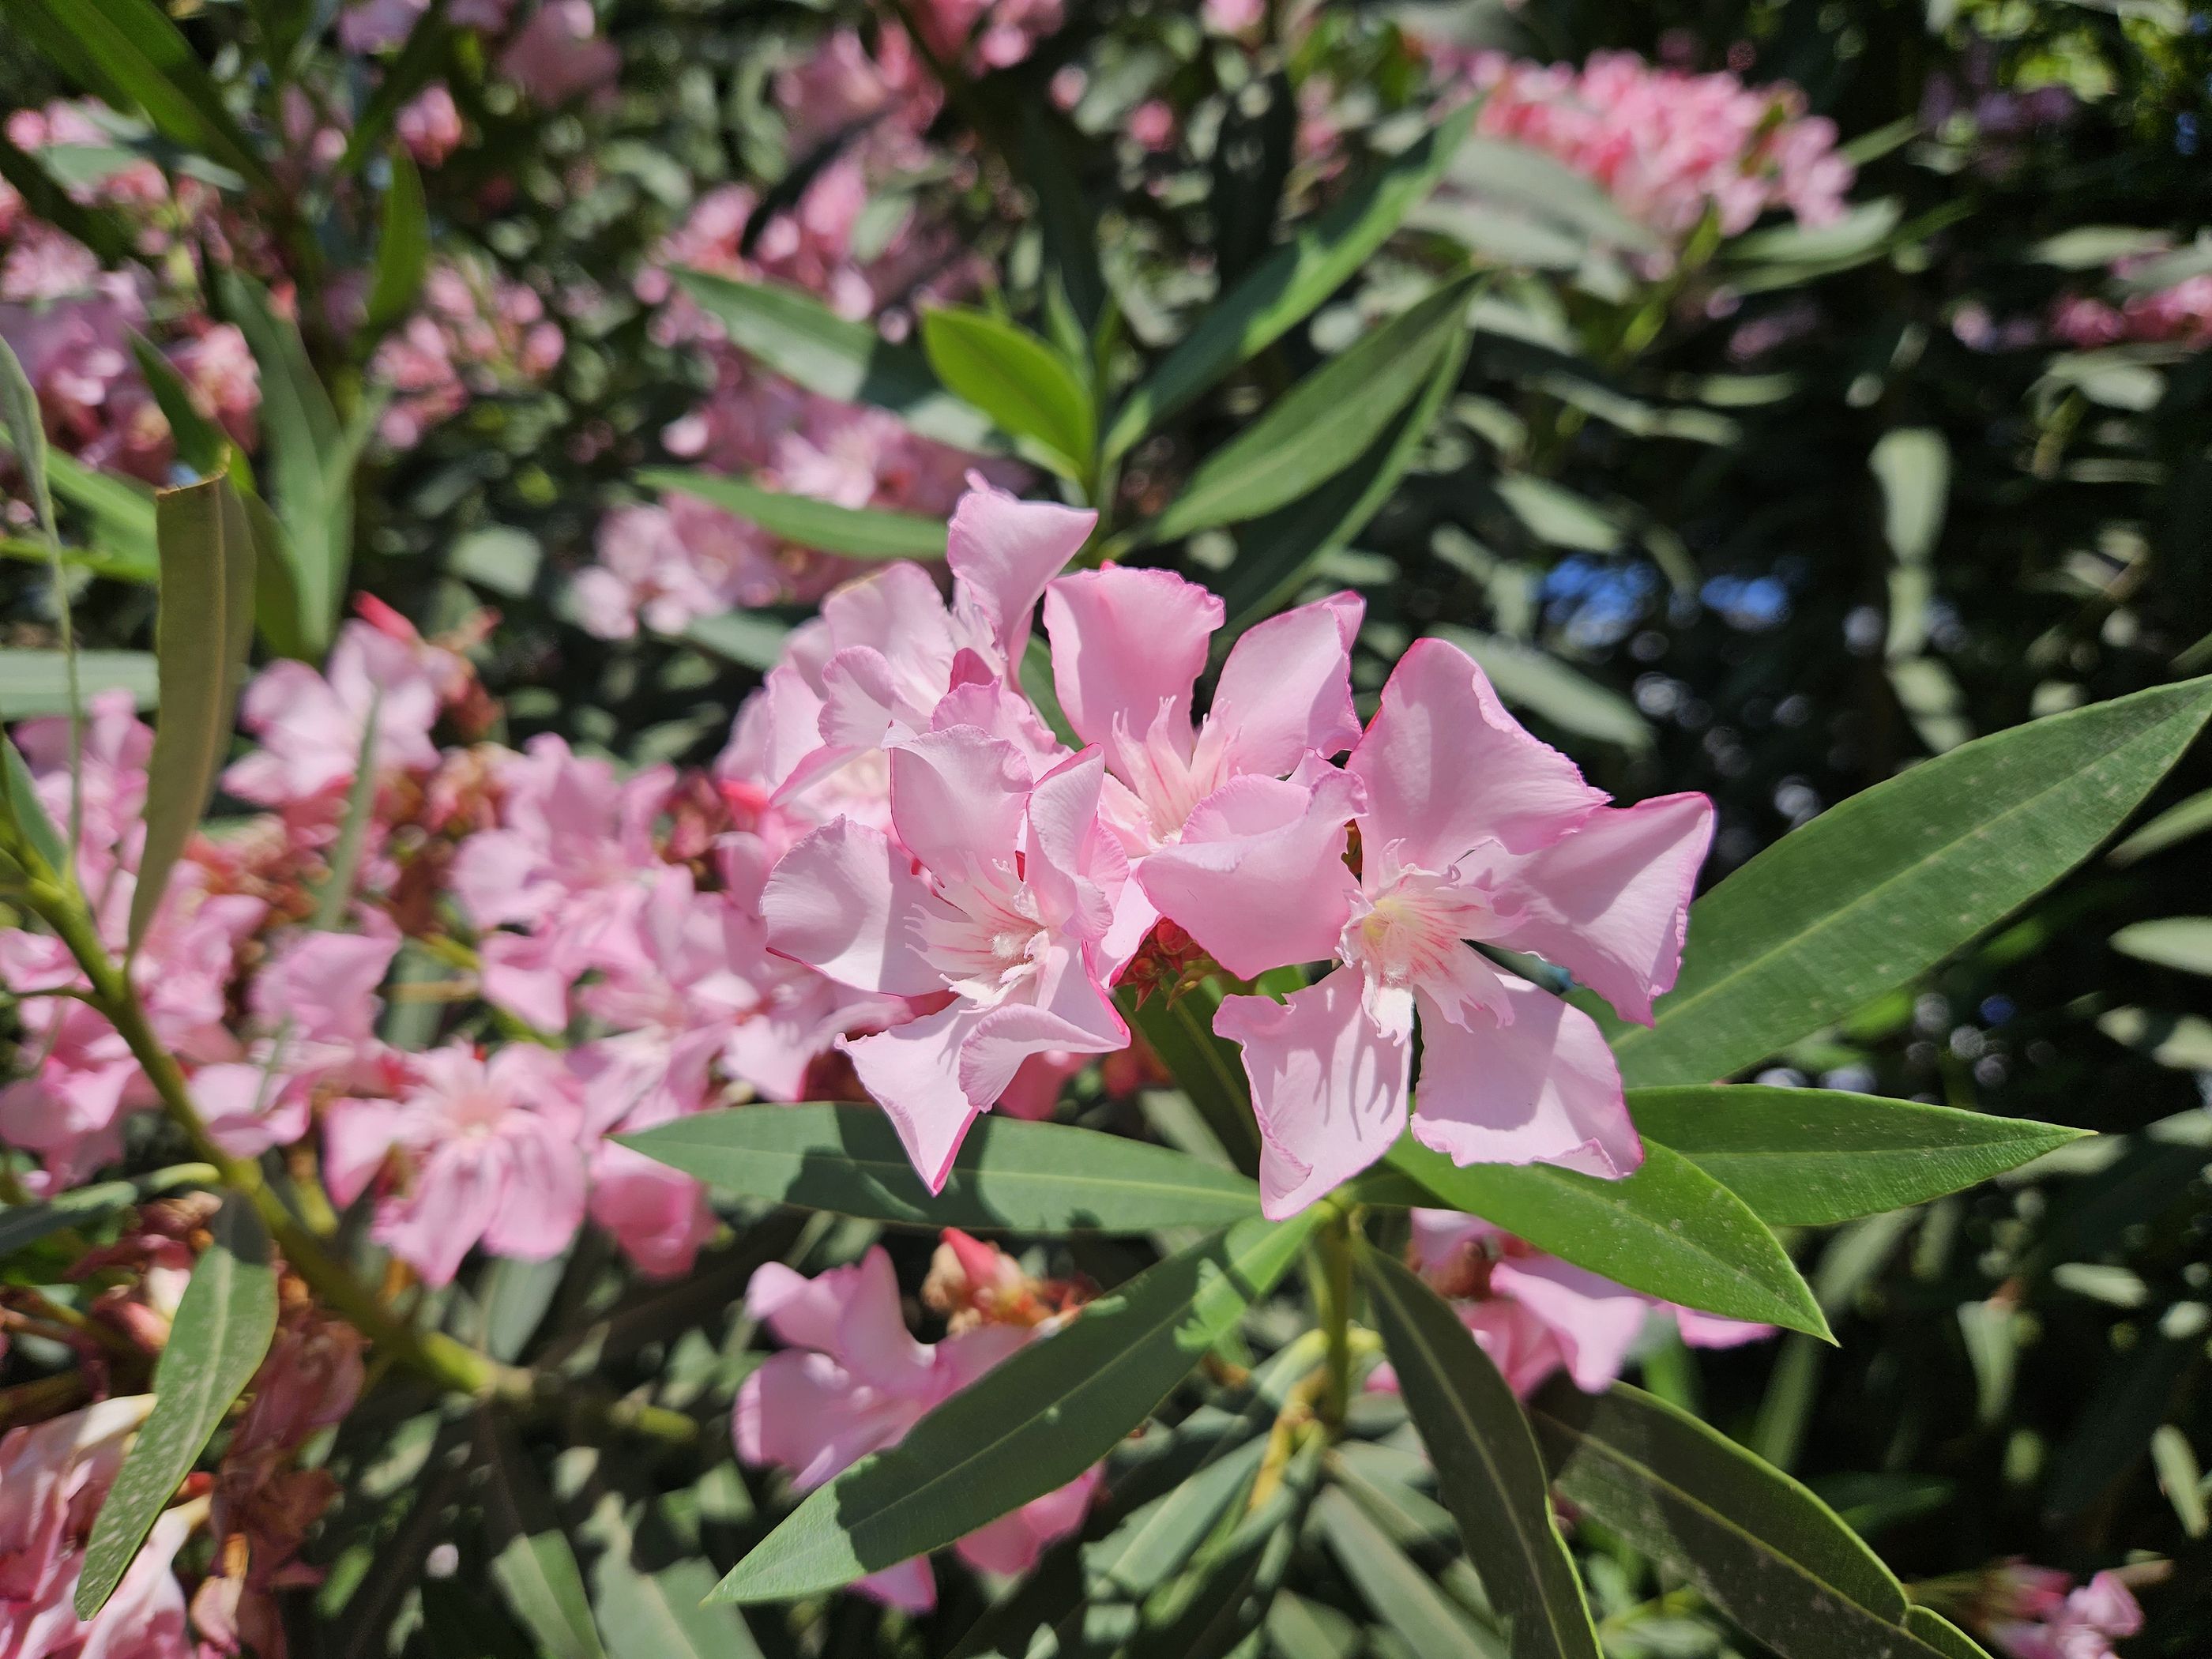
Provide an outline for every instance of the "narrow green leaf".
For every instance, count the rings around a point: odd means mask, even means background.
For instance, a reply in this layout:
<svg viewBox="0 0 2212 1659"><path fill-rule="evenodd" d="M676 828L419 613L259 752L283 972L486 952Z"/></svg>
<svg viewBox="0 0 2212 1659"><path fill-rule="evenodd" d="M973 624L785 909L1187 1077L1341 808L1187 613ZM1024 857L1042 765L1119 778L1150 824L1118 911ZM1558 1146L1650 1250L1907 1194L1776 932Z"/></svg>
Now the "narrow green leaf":
<svg viewBox="0 0 2212 1659"><path fill-rule="evenodd" d="M2126 866L2212 828L2212 790L2206 790L2186 799L2162 812L2118 844L2108 856L2113 863Z"/></svg>
<svg viewBox="0 0 2212 1659"><path fill-rule="evenodd" d="M1036 441L1063 463L1069 477L1085 477L1096 441L1096 417L1088 391L1075 373L1048 343L1013 322L973 309L941 307L921 313L921 335L929 365L949 391L985 413L1006 431Z"/></svg>
<svg viewBox="0 0 2212 1659"><path fill-rule="evenodd" d="M799 546L866 560L940 559L945 556L947 529L940 520L890 511L851 508L781 490L771 490L725 476L681 469L656 467L641 470L635 479L641 488L683 492L707 501Z"/></svg>
<svg viewBox="0 0 2212 1659"><path fill-rule="evenodd" d="M18 5L44 11L52 26L72 39L82 58L94 65L111 88L124 93L164 136L234 170L259 190L273 193L277 185L252 144L234 119L195 49L153 0L15 0Z"/></svg>
<svg viewBox="0 0 2212 1659"><path fill-rule="evenodd" d="M1437 1472L1437 1487L1493 1606L1508 1622L1512 1659L1600 1659L1600 1649L1573 1561L1553 1520L1544 1464L1514 1392L1452 1310L1406 1267L1364 1247L1358 1263L1401 1392Z"/></svg>
<svg viewBox="0 0 2212 1659"><path fill-rule="evenodd" d="M1987 1651L1957 1626L1927 1607L1916 1605L1909 1609L1905 1622L1907 1632L1942 1659L1991 1659Z"/></svg>
<svg viewBox="0 0 2212 1659"><path fill-rule="evenodd" d="M57 649L0 649L0 708L9 720L64 714L71 708L66 653ZM149 653L121 651L81 651L76 653L81 693L85 699L112 689L129 692L140 709L154 707L157 699L156 659Z"/></svg>
<svg viewBox="0 0 2212 1659"><path fill-rule="evenodd" d="M129 338L133 356L169 427L178 459L194 472L204 477L228 464L229 440L218 424L203 415L194 404L185 382L175 366L143 336L133 331Z"/></svg>
<svg viewBox="0 0 2212 1659"><path fill-rule="evenodd" d="M707 1182L718 1192L901 1224L1049 1235L1083 1231L1140 1235L1175 1225L1216 1226L1256 1213L1258 1196L1252 1182L1163 1146L1069 1126L986 1115L973 1125L939 1193L933 1196L921 1182L888 1117L872 1108L836 1104L750 1106L706 1112L618 1138L624 1145Z"/></svg>
<svg viewBox="0 0 2212 1659"><path fill-rule="evenodd" d="M156 633L161 711L149 768L145 840L130 915L129 945L135 951L158 908L172 868L199 823L228 748L251 630L254 554L242 506L225 475L162 493L157 499L163 579Z"/></svg>
<svg viewBox="0 0 2212 1659"><path fill-rule="evenodd" d="M1936 1650L1905 1630L1908 1606L1903 1589L1872 1551L1813 1492L1686 1413L1620 1383L1602 1395L1585 1395L1562 1382L1540 1392L1528 1409L1560 1492L1637 1548L1678 1570L1730 1619L1786 1659L1928 1659Z"/></svg>
<svg viewBox="0 0 2212 1659"><path fill-rule="evenodd" d="M479 1285L483 1300L483 1347L492 1358L504 1363L514 1363L525 1350L550 1308L569 1266L570 1252L567 1251L544 1261L532 1261L507 1257L494 1258Z"/></svg>
<svg viewBox="0 0 2212 1659"><path fill-rule="evenodd" d="M2148 921L2127 926L2113 934L2110 942L2114 949L2142 961L2195 974L2212 975L2212 916L2175 916Z"/></svg>
<svg viewBox="0 0 2212 1659"><path fill-rule="evenodd" d="M43 860L49 870L70 881L75 879L66 844L48 815L37 791L35 780L12 738L0 732L0 809L38 858Z"/></svg>
<svg viewBox="0 0 2212 1659"><path fill-rule="evenodd" d="M720 323L731 343L809 391L844 402L868 404L887 409L917 433L965 450L1003 450L1006 441L987 416L946 391L921 351L883 340L871 326L841 318L810 295L780 286L743 283L700 271L679 269L672 273L681 289Z"/></svg>
<svg viewBox="0 0 2212 1659"><path fill-rule="evenodd" d="M646 1565L638 1546L635 1511L626 1515L620 1497L612 1493L605 1496L583 1534L599 1549L589 1569L592 1609L611 1659L759 1659L760 1650L736 1608L707 1601L717 1578L713 1566L700 1556L686 1555L660 1565Z"/></svg>
<svg viewBox="0 0 2212 1659"><path fill-rule="evenodd" d="M1376 1617L1423 1659L1506 1659L1506 1649L1486 1632L1479 1632L1467 1614L1415 1565L1353 1500L1334 1487L1322 1491L1313 1508L1322 1537Z"/></svg>
<svg viewBox="0 0 2212 1659"><path fill-rule="evenodd" d="M0 432L17 459L19 469L29 488L35 519L50 543L58 539L49 477L49 449L37 395L16 354L4 339L0 339Z"/></svg>
<svg viewBox="0 0 2212 1659"><path fill-rule="evenodd" d="M295 325L276 312L264 289L233 272L225 279L232 314L245 334L259 368L269 496L285 537L270 552L289 555L289 571L264 593L280 592L287 580L296 596L297 615L292 629L306 655L319 658L335 632L350 559L353 521L352 476L367 428L343 426L311 365Z"/></svg>
<svg viewBox="0 0 2212 1659"><path fill-rule="evenodd" d="M788 1600L834 1589L879 1569L940 1547L1082 1474L1138 1425L1295 1261L1319 1217L1311 1210L1281 1224L1251 1218L1163 1261L1085 1308L1057 1333L1024 1347L921 1419L896 1447L864 1459L811 1494L717 1587L716 1599L744 1602Z"/></svg>
<svg viewBox="0 0 2212 1659"><path fill-rule="evenodd" d="M1420 452L1421 442L1460 381L1472 337L1463 333L1451 342L1419 396L1352 465L1310 495L1250 525L1240 538L1238 555L1220 589L1231 619L1216 638L1216 648L1224 653L1235 636L1291 603L1321 560L1345 548L1388 501Z"/></svg>
<svg viewBox="0 0 2212 1659"><path fill-rule="evenodd" d="M2201 1539L2212 1527L2212 1517L2208 1517L2202 1470L2186 1434L2171 1424L2162 1425L2153 1433L2150 1443L2152 1462L2160 1486L2188 1538Z"/></svg>
<svg viewBox="0 0 2212 1659"><path fill-rule="evenodd" d="M508 1608L529 1632L545 1659L608 1659L593 1622L581 1571L536 1473L505 1425L486 1410L477 1418L479 1456L487 1471L485 1522L495 1551L489 1572Z"/></svg>
<svg viewBox="0 0 2212 1659"><path fill-rule="evenodd" d="M1127 987L1116 993L1116 1003L1127 1020L1157 1054L1220 1144L1247 1175L1256 1171L1261 1143L1239 1050L1213 1032L1211 1025L1224 994L1218 981L1209 979L1179 998L1158 993L1139 1001Z"/></svg>
<svg viewBox="0 0 2212 1659"><path fill-rule="evenodd" d="M139 1200L138 1187L130 1181L114 1181L73 1189L46 1201L0 1206L0 1260L55 1233L99 1218Z"/></svg>
<svg viewBox="0 0 2212 1659"><path fill-rule="evenodd" d="M1565 228L1609 248L1625 252L1655 252L1665 246L1655 231L1622 210L1604 187L1542 150L1504 138L1478 135L1462 142L1450 160L1446 176L1451 184L1486 205L1506 205L1547 222Z"/></svg>
<svg viewBox="0 0 2212 1659"><path fill-rule="evenodd" d="M1267 1615L1266 1631L1272 1651L1284 1659L1351 1659L1362 1650L1360 1627L1336 1608L1285 1589L1278 1594Z"/></svg>
<svg viewBox="0 0 2212 1659"><path fill-rule="evenodd" d="M1650 1029L1609 1023L1624 1080L1633 1087L1705 1082L1737 1072L1933 965L2080 864L2129 815L2212 717L2212 678L2200 678L2081 708L1975 740L1846 800L1766 849L1692 906L1682 975Z"/></svg>
<svg viewBox="0 0 2212 1659"><path fill-rule="evenodd" d="M1942 1107L1830 1091L1720 1085L1633 1090L1627 1096L1632 1115L1643 1134L1680 1153L1735 1194L1763 1220L1772 1225L1820 1225L1917 1204L1978 1184L2081 1137L2082 1130Z"/></svg>
<svg viewBox="0 0 2212 1659"><path fill-rule="evenodd" d="M404 319L413 307L428 265L430 229L423 185L416 164L404 146L394 144L389 155L391 179L382 198L379 237L366 312L366 325L373 336L381 334Z"/></svg>
<svg viewBox="0 0 2212 1659"><path fill-rule="evenodd" d="M1093 1584L1092 1595L1142 1598L1182 1569L1218 1522L1246 1494L1268 1449L1268 1437L1255 1435L1207 1462L1170 1492L1139 1509L1117 1531L1085 1552L1085 1570Z"/></svg>
<svg viewBox="0 0 2212 1659"><path fill-rule="evenodd" d="M1431 379L1437 363L1466 331L1465 314L1476 278L1468 277L1449 283L1302 379L1254 422L1196 468L1180 495L1145 530L1147 540L1170 541L1217 526L1253 519L1296 500L1359 458Z"/></svg>
<svg viewBox="0 0 2212 1659"><path fill-rule="evenodd" d="M117 567L103 573L148 583L157 581L156 516L153 493L137 482L94 470L65 453L52 451L47 458L48 475L54 493L90 518L99 550L118 562Z"/></svg>
<svg viewBox="0 0 2212 1659"><path fill-rule="evenodd" d="M1441 625L1429 630L1433 636L1447 639L1466 651L1484 670L1501 698L1510 705L1527 710L1565 732L1642 752L1652 746L1652 727L1633 702L1550 653L1498 635L1450 625Z"/></svg>
<svg viewBox="0 0 2212 1659"><path fill-rule="evenodd" d="M1909 563L1924 563L1933 552L1946 514L1951 465L1948 447L1942 431L1932 428L1896 428L1883 434L1870 452L1869 465L1883 494L1886 537L1899 560Z"/></svg>
<svg viewBox="0 0 2212 1659"><path fill-rule="evenodd" d="M1628 1178L1609 1181L1543 1164L1460 1166L1407 1138L1391 1150L1381 1171L1363 1178L1362 1196L1377 1203L1435 1201L1486 1218L1552 1254L1665 1300L1741 1320L1775 1324L1829 1340L1830 1332L1813 1295L1773 1235L1744 1201L1691 1162L1657 1142L1646 1142L1644 1164ZM1381 1183L1407 1177L1408 1188L1393 1194Z"/></svg>
<svg viewBox="0 0 2212 1659"><path fill-rule="evenodd" d="M266 1230L250 1204L233 1194L210 1223L211 1243L192 1270L154 1375L152 1413L127 1455L94 1524L73 1602L79 1619L89 1619L106 1603L121 1581L147 1532L194 1466L230 1407L257 1372L274 1336L277 1311L276 1275Z"/></svg>
<svg viewBox="0 0 2212 1659"><path fill-rule="evenodd" d="M1311 313L1358 270L1435 185L1468 131L1473 106L1462 106L1406 150L1376 168L1267 257L1207 310L1193 330L1131 394L1109 426L1103 450L1108 460L1121 456L1157 426Z"/></svg>

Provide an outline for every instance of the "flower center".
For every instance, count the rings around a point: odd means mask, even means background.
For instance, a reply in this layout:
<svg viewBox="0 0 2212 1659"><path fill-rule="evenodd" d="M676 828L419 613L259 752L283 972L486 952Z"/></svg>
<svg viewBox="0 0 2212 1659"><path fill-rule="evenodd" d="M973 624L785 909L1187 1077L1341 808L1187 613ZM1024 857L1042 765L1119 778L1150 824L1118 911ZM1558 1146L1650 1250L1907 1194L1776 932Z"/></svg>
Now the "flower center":
<svg viewBox="0 0 2212 1659"><path fill-rule="evenodd" d="M1382 983L1401 987L1453 981L1465 938L1474 937L1486 913L1478 902L1431 872L1411 868L1398 874L1381 892L1355 902L1355 913L1340 936L1340 951L1345 961L1362 967Z"/></svg>
<svg viewBox="0 0 2212 1659"><path fill-rule="evenodd" d="M995 1005L1035 973L1046 935L1038 900L1030 888L1012 870L997 867L940 885L938 895L955 914L933 917L925 923L927 947L933 961L945 972L950 988L972 1000Z"/></svg>

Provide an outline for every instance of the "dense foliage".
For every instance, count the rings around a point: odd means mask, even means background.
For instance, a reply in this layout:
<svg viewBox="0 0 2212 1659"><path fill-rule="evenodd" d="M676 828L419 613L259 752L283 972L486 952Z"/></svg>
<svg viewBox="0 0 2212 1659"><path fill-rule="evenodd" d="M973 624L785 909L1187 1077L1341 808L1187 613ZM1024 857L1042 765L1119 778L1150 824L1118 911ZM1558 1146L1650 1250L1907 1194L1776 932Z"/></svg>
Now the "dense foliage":
<svg viewBox="0 0 2212 1659"><path fill-rule="evenodd" d="M0 1659L254 1655L838 1655L2189 1656L2212 1647L2210 910L2212 715L2212 260L2203 173L2212 33L2183 5L1130 3L1047 0L0 0Z"/></svg>

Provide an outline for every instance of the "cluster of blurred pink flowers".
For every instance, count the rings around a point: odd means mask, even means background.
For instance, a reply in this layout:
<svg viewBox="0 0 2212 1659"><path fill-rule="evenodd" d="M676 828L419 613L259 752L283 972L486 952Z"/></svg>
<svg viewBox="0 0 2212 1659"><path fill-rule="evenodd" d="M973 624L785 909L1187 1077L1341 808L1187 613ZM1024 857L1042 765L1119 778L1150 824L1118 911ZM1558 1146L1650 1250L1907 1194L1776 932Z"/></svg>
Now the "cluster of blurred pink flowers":
<svg viewBox="0 0 2212 1659"><path fill-rule="evenodd" d="M1525 1397L1561 1370L1583 1392L1601 1392L1617 1379L1656 1319L1671 1322L1688 1346L1730 1348L1772 1336L1771 1326L1736 1321L1662 1302L1543 1252L1478 1218L1451 1211L1414 1210L1409 1256L1413 1266L1452 1306L1516 1395ZM1370 1388L1395 1390L1395 1375L1386 1364L1370 1375Z"/></svg>
<svg viewBox="0 0 2212 1659"><path fill-rule="evenodd" d="M2197 350L2212 343L2212 274L2200 274L2148 292L2135 293L2114 303L2094 296L2077 295L2063 297L2051 311L2050 332L2063 343L2082 350L2131 343L2171 344ZM2115 263L2110 275L2124 280L2142 269L2153 256L2137 256Z"/></svg>
<svg viewBox="0 0 2212 1659"><path fill-rule="evenodd" d="M112 213L131 233L141 263L105 270L93 251L32 213L14 187L0 180L0 334L21 361L40 400L52 442L88 465L155 482L165 480L174 453L170 428L131 352L134 334L151 342L175 368L200 415L217 422L243 446L253 443L259 391L256 365L238 328L208 319L187 284L166 284L155 273L172 269L179 235L213 233L214 193L198 181L181 179L174 193L157 167L143 161L129 162L71 192L81 204ZM12 113L5 125L9 140L27 153L113 145L91 104L58 102Z"/></svg>
<svg viewBox="0 0 2212 1659"><path fill-rule="evenodd" d="M714 378L706 398L661 434L669 453L706 470L850 507L877 507L939 518L949 512L975 459L914 434L892 416L803 392L754 363L723 339L719 325L678 287L671 272L686 269L740 280L780 282L815 295L844 317L877 319L889 334L902 335L920 301L951 299L973 289L984 267L949 225L930 222L898 188L939 160L923 140L941 105L942 91L902 30L885 27L871 46L850 28L830 33L805 60L778 75L775 92L795 161L807 165L826 150L799 198L757 226L762 198L748 185L726 185L703 195L635 283L639 297L655 307L654 337L702 354ZM702 617L781 601L811 602L856 571L851 562L789 543L720 508L676 492L654 503L617 507L601 523L597 563L581 574L575 588L582 624L602 638L629 638L640 625L672 635ZM922 10L934 47L945 53L966 41L993 67L1019 60L1036 32L1058 25L1058 1L981 7L969 0L944 0ZM863 222L889 204L896 216L889 224ZM993 476L1011 484L1020 472L1000 465Z"/></svg>
<svg viewBox="0 0 2212 1659"><path fill-rule="evenodd" d="M447 26L476 30L494 46L495 71L542 106L554 107L576 98L609 96L621 70L620 52L613 42L600 35L592 0L456 0L444 9ZM371 56L400 47L430 9L430 0L353 0L337 16L337 38L348 52ZM418 132L434 131L453 108L450 94L441 85L416 100ZM424 158L420 137L409 140L419 160ZM453 124L453 142L459 137L457 118Z"/></svg>
<svg viewBox="0 0 2212 1659"><path fill-rule="evenodd" d="M1834 123L1807 113L1803 94L1786 82L1753 88L1729 72L1695 74L1651 65L1628 52L1595 52L1580 70L1565 64L1546 65L1488 51L1463 56L1443 54L1443 67L1466 80L1480 99L1474 131L1540 149L1603 186L1623 210L1676 247L1711 214L1723 235L1740 234L1770 210L1785 209L1808 227L1832 223L1841 216L1855 169L1837 149Z"/></svg>
<svg viewBox="0 0 2212 1659"><path fill-rule="evenodd" d="M538 384L558 365L565 350L565 337L536 290L475 260L449 259L434 265L425 276L419 310L382 340L369 366L369 378L391 393L377 425L380 441L395 451L412 448L430 428L454 416L476 399Z"/></svg>
<svg viewBox="0 0 2212 1659"><path fill-rule="evenodd" d="M1989 1639L2012 1659L2115 1659L2113 1641L2138 1634L2144 1623L2141 1609L2123 1577L2113 1571L2099 1572L2078 1589L2065 1572L2014 1561L1996 1569L1984 1586L1978 1603L1978 1620Z"/></svg>

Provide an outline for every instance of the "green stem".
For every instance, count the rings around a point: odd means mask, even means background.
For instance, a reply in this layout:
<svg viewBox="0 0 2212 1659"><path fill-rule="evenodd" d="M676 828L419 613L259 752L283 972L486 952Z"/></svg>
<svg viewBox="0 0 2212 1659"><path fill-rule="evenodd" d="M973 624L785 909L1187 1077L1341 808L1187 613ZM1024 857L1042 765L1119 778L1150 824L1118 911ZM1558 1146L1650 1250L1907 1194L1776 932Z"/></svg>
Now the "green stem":
<svg viewBox="0 0 2212 1659"><path fill-rule="evenodd" d="M1330 1208L1328 1218L1316 1233L1312 1283L1325 1348L1322 1389L1316 1405L1316 1417L1333 1431L1342 1425L1350 1399L1352 1359L1351 1316L1354 1293L1351 1215L1332 1200L1322 1200Z"/></svg>

